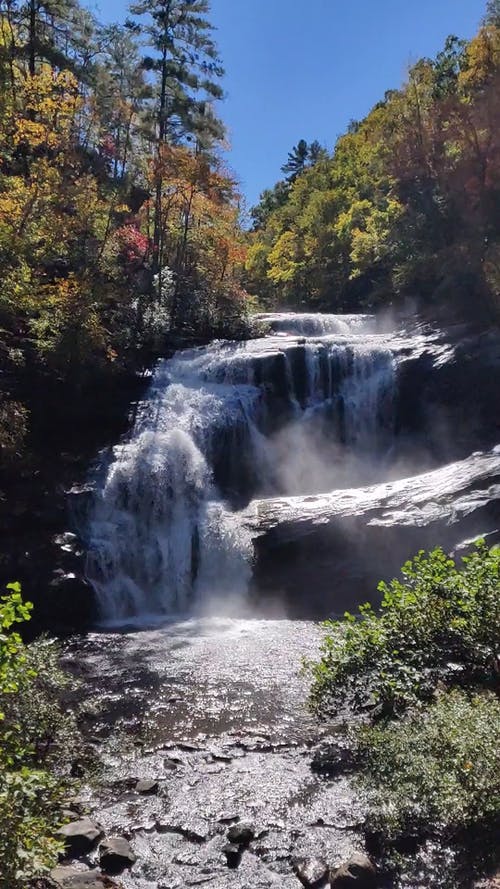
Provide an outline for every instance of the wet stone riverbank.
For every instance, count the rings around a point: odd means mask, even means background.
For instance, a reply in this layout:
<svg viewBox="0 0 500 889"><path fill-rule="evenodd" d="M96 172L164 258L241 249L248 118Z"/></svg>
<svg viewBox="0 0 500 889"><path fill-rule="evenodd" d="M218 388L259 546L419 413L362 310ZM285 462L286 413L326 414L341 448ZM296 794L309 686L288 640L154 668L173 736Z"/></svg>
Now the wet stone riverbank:
<svg viewBox="0 0 500 889"><path fill-rule="evenodd" d="M117 878L124 889L173 889L205 885L218 889L258 889L323 884L316 871L304 872L304 863L335 868L364 846L360 828L363 822L362 805L346 776L328 780L310 767L315 751L329 739L333 726L319 727L306 711L307 680L300 675L301 659L317 654L320 631L312 622L241 620L205 618L177 622L160 629L123 633L96 634L70 642L64 659L80 678L89 735L99 761L93 781L82 789L78 804L107 837L119 836L127 839L136 862ZM86 865L97 864L97 853L89 854ZM248 825L252 837L240 837Z"/></svg>

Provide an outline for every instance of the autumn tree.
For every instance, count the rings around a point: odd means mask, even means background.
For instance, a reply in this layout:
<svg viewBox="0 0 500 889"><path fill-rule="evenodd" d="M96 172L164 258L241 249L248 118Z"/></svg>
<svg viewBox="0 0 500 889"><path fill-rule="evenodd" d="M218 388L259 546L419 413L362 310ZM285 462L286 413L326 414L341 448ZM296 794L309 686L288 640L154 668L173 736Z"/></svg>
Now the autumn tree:
<svg viewBox="0 0 500 889"><path fill-rule="evenodd" d="M153 129L152 138L156 147L156 167L154 189L155 194L153 235L154 269L157 279L157 294L161 296L165 246L162 237L162 219L164 195L164 183L162 154L165 144L194 139L202 147L208 147L214 139L222 135L222 127L211 111L210 102L221 98L223 92L217 82L224 72L211 33L212 29L207 17L209 6L207 0L156 0L145 2L140 1L131 5L131 15L147 21L131 20L128 27L141 37L153 54L143 56L143 67L155 76L155 93L151 109Z"/></svg>

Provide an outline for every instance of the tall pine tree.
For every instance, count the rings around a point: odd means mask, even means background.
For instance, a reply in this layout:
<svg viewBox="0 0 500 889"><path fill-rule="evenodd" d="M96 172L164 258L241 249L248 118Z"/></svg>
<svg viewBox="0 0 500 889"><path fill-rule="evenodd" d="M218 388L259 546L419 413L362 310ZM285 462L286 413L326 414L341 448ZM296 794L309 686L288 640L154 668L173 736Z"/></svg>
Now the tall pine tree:
<svg viewBox="0 0 500 889"><path fill-rule="evenodd" d="M162 227L162 199L163 195L162 148L167 142L174 143L194 139L200 148L206 148L223 135L223 127L210 109L210 102L222 98L222 89L217 82L224 73L212 33L212 27L207 17L210 8L207 0L140 0L129 7L134 20L127 22L130 29L142 37L147 48L153 52L143 57L143 68L154 75L155 93L153 109L153 137L156 143L158 166L156 178L153 242L154 252L154 269L157 279L158 296L162 291L163 244Z"/></svg>

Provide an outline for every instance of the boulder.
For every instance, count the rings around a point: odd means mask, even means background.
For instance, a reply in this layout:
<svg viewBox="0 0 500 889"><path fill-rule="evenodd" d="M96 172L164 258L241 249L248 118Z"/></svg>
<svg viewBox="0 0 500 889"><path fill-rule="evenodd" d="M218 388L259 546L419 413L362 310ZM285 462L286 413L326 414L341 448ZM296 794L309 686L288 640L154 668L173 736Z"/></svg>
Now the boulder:
<svg viewBox="0 0 500 889"><path fill-rule="evenodd" d="M112 837L105 840L99 847L99 859L102 870L109 874L115 875L120 873L127 868L131 868L137 859L128 841L122 837Z"/></svg>
<svg viewBox="0 0 500 889"><path fill-rule="evenodd" d="M306 889L318 889L326 885L328 877L328 868L324 861L316 859L300 859L293 862L293 868L294 872L301 883Z"/></svg>
<svg viewBox="0 0 500 889"><path fill-rule="evenodd" d="M120 889L119 885L108 877L100 873L98 869L80 871L72 867L56 867L51 873L51 878L58 889Z"/></svg>
<svg viewBox="0 0 500 889"><path fill-rule="evenodd" d="M78 858L91 852L103 835L102 830L88 818L83 818L65 825L58 830L57 835L64 841L68 858Z"/></svg>
<svg viewBox="0 0 500 889"><path fill-rule="evenodd" d="M337 868L332 870L330 874L330 885L331 889L369 889L376 886L377 882L377 872L375 866L369 857L362 853L354 853L350 859Z"/></svg>
<svg viewBox="0 0 500 889"><path fill-rule="evenodd" d="M232 825L227 832L227 837L230 844L234 844L241 847L245 847L248 846L255 836L255 829L250 823L244 822L239 822L239 823Z"/></svg>
<svg viewBox="0 0 500 889"><path fill-rule="evenodd" d="M236 869L240 862L242 853L241 851L241 847L233 843L227 843L223 848L223 852L226 858L227 864L230 869Z"/></svg>
<svg viewBox="0 0 500 889"><path fill-rule="evenodd" d="M143 779L136 782L135 788L138 793L145 795L153 795L157 793L159 789L159 785L158 781L149 779Z"/></svg>

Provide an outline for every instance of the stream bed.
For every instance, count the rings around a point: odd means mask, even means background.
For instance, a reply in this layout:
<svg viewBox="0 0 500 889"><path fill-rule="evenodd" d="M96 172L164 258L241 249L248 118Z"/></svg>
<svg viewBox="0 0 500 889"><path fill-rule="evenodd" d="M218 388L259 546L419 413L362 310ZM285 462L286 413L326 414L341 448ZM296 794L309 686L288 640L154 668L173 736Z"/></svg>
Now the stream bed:
<svg viewBox="0 0 500 889"><path fill-rule="evenodd" d="M101 762L92 787L82 793L81 802L108 835L129 838L138 862L120 878L122 886L137 889L173 889L205 885L220 889L280 887L294 889L301 885L293 870L296 859L318 858L335 867L364 845L357 831L363 820L362 808L346 777L328 781L310 770L314 750L327 737L333 726L319 726L306 710L307 679L300 674L302 658L316 656L321 632L317 625L303 621L208 618L192 618L155 629L124 633L98 633L70 641L65 659L81 679L81 693L85 699L90 736ZM256 836L235 870L228 867L224 853L229 826L250 821ZM137 781L152 781L150 793L139 793Z"/></svg>

